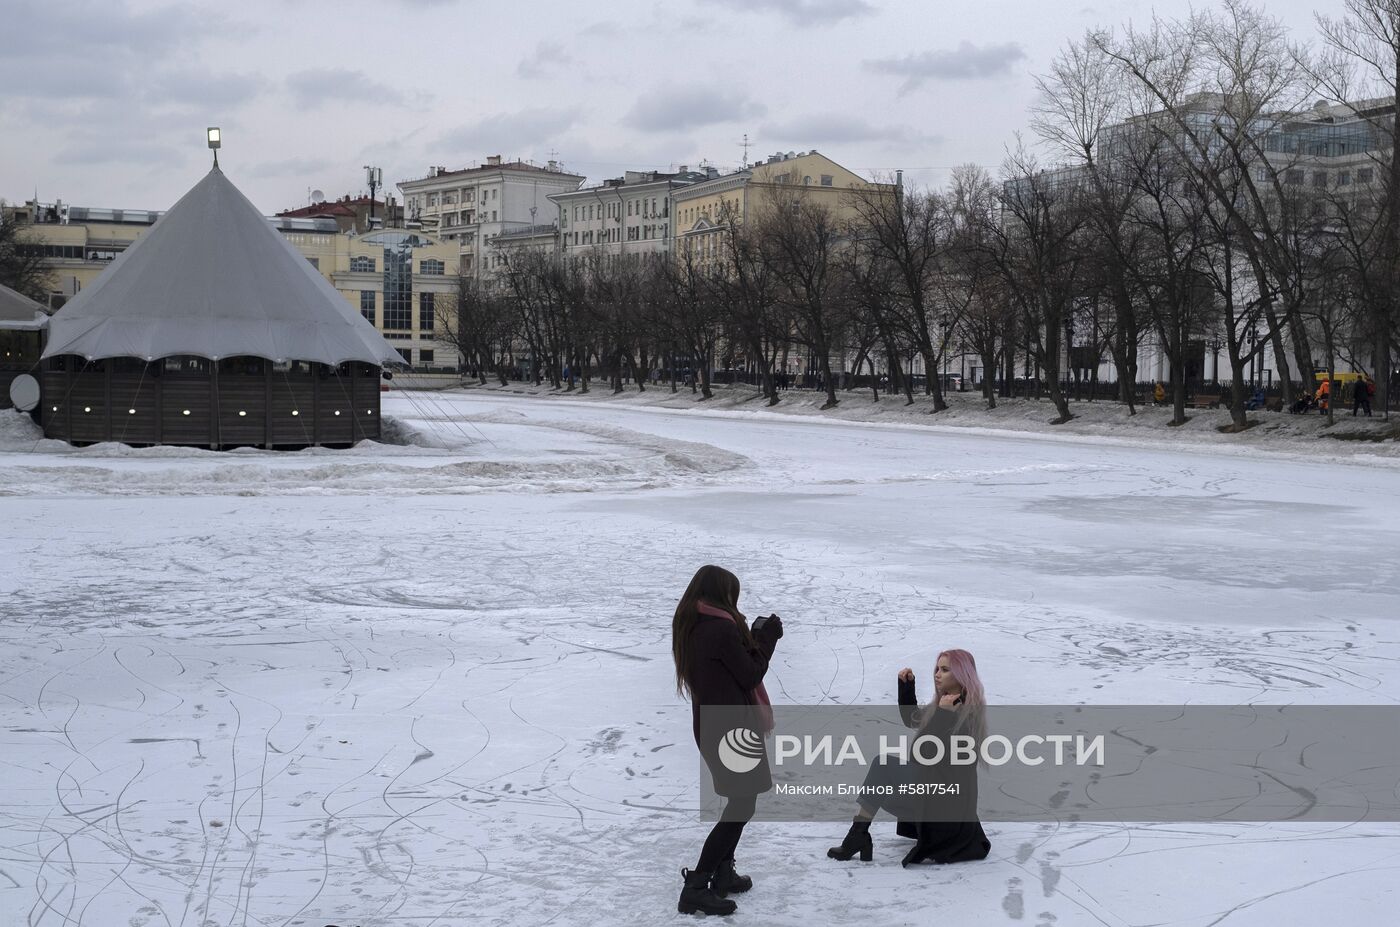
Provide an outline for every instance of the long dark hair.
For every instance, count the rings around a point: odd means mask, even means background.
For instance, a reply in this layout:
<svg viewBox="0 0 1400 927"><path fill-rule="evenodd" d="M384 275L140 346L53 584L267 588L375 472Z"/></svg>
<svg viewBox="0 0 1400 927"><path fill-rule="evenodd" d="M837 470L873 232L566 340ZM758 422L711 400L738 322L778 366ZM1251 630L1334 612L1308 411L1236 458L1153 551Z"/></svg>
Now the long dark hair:
<svg viewBox="0 0 1400 927"><path fill-rule="evenodd" d="M672 629L672 646L678 693L689 695L688 678L694 658L691 648L691 633L700 618L697 608L699 602L703 601L732 615L739 629L741 640L751 647L753 642L746 617L736 608L741 589L739 579L729 571L714 565L705 565L697 570L681 598L674 613Z"/></svg>

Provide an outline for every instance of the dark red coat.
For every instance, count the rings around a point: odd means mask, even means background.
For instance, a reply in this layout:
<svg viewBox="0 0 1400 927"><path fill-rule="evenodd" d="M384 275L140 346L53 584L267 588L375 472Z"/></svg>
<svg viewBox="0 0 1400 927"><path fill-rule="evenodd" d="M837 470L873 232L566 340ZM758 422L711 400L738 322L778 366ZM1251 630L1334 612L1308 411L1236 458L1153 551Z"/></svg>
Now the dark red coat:
<svg viewBox="0 0 1400 927"><path fill-rule="evenodd" d="M691 669L686 678L692 703L694 733L697 745L714 781L716 793L722 795L757 794L768 790L773 786L766 753L756 768L738 776L720 763L718 753L720 739L734 726L742 724L757 732L762 730L753 690L763 680L775 648L776 641L758 638L756 647L748 647L743 643L738 626L730 618L701 615L691 632ZM722 720L701 712L706 706L748 706L748 711L725 714Z"/></svg>

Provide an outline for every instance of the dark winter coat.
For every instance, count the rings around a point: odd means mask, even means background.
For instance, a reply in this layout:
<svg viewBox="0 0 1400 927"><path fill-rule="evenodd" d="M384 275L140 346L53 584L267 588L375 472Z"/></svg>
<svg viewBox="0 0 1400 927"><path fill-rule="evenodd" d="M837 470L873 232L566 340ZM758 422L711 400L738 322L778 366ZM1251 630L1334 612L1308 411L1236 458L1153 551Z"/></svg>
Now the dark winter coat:
<svg viewBox="0 0 1400 927"><path fill-rule="evenodd" d="M694 733L697 745L714 781L716 793L726 797L741 794L759 794L773 787L766 751L754 770L736 774L718 760L721 739L736 726L745 726L756 733L764 729L752 690L764 679L777 642L762 636L755 637L757 646L745 646L737 625L731 619L701 614L691 633L691 668L686 679L692 703ZM741 710L723 713L721 718L701 711L712 706L739 706Z"/></svg>
<svg viewBox="0 0 1400 927"><path fill-rule="evenodd" d="M918 768L923 780L958 784L960 788L956 803L962 812L960 821L935 820L921 821L901 818L897 825L897 834L916 839L916 845L909 855L915 861L923 859L938 863L983 860L990 852L990 842L976 816L977 800L977 774L975 765L954 765L946 761L940 764ZM951 711L919 707L914 680L898 680L900 713L905 725L946 741L954 734L957 714Z"/></svg>

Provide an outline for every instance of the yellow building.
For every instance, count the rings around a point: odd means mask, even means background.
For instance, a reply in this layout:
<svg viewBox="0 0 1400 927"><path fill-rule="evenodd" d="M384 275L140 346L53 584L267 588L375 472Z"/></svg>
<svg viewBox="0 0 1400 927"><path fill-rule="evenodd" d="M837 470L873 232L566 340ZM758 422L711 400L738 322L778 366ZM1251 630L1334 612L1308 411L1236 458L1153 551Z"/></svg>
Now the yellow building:
<svg viewBox="0 0 1400 927"><path fill-rule="evenodd" d="M749 168L677 189L672 193L676 254L687 256L699 265L711 265L722 256L723 234L730 224L741 225L751 217L771 191L797 187L826 205L838 215L854 214L851 191L871 191L887 186L867 181L813 149L799 153L778 153Z"/></svg>
<svg viewBox="0 0 1400 927"><path fill-rule="evenodd" d="M406 360L420 370L456 370L460 363L455 347L442 337L454 326L458 273L458 245L415 230L381 229L359 235L341 230L333 218L273 218L268 221L366 318L394 343ZM88 285L163 214L144 210L115 210L29 203L6 209L5 220L25 225L33 246L42 249L54 279L49 304L55 310Z"/></svg>

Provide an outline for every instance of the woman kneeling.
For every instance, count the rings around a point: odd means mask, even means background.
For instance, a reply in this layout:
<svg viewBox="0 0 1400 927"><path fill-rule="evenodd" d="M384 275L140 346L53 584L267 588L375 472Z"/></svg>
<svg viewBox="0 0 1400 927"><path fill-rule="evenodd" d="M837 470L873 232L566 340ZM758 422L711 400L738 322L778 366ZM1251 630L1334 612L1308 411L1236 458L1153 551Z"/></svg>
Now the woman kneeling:
<svg viewBox="0 0 1400 927"><path fill-rule="evenodd" d="M920 751L920 756L932 756L935 762L883 758L871 766L863 784L858 811L841 846L829 848L828 857L845 861L859 855L862 861L871 861L874 852L869 823L881 808L898 818L897 834L916 840L901 864L907 866L925 861L944 863L985 859L991 845L977 817L977 765L952 762L951 750L932 748ZM900 713L905 725L918 730L914 742L927 735L948 746L956 735L968 735L979 745L985 735L985 696L972 654L956 649L939 653L934 669L935 694L928 706L919 707L913 670L905 667L898 675Z"/></svg>

